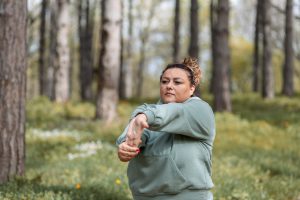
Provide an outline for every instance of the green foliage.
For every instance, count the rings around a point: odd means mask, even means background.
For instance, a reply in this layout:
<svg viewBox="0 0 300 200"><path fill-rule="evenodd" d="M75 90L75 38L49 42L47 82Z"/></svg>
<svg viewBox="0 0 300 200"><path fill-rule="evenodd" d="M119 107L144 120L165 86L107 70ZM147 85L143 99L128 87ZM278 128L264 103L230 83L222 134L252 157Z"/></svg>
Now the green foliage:
<svg viewBox="0 0 300 200"><path fill-rule="evenodd" d="M248 41L241 37L235 37L230 40L231 53L231 68L232 86L235 91L251 91L252 82L252 58L253 60L252 52L252 48L253 48L252 44Z"/></svg>
<svg viewBox="0 0 300 200"><path fill-rule="evenodd" d="M90 104L70 102L66 104L55 104L44 98L40 98L28 102L27 106L26 159L26 174L23 178L18 177L6 184L0 186L0 199L43 199L47 200L58 199L69 200L73 199L129 200L131 197L127 182L126 171L127 164L119 161L117 157L114 142L125 126L128 121L128 117L133 109L144 101L133 99L129 101L121 101L118 107L119 119L110 125L100 121L93 120L94 106ZM299 97L294 98L278 97L276 99L267 101L254 94L233 96L233 113L216 113L217 134L214 147L213 168L213 180L215 184L213 191L215 199L226 200L270 199L277 200L294 200L299 199L300 195L299 187L300 183L300 153L299 149L300 135L300 112ZM149 99L145 102L154 103L157 99ZM203 98L211 102L210 95Z"/></svg>

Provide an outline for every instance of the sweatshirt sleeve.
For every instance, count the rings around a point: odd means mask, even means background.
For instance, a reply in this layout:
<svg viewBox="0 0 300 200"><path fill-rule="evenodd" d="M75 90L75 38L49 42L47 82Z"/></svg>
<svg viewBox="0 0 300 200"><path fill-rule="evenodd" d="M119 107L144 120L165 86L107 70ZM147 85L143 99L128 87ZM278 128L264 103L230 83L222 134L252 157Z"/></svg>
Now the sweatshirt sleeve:
<svg viewBox="0 0 300 200"><path fill-rule="evenodd" d="M128 131L129 125L130 124L128 124L123 132L118 138L116 142L117 147L118 146L122 143L125 142L126 138L126 135ZM139 146L140 147L145 146L147 142L148 141L150 136L149 134L149 130L145 129L143 133L141 138L142 142Z"/></svg>
<svg viewBox="0 0 300 200"><path fill-rule="evenodd" d="M215 136L215 126L214 115L212 110L210 106L205 102L198 98L191 98L183 103L171 103L158 105L150 104L145 104L139 107L134 113L136 115L140 113L144 113L147 117L150 131L151 130L170 133L173 134L179 134L187 136L198 139L209 141L209 143L213 141Z"/></svg>

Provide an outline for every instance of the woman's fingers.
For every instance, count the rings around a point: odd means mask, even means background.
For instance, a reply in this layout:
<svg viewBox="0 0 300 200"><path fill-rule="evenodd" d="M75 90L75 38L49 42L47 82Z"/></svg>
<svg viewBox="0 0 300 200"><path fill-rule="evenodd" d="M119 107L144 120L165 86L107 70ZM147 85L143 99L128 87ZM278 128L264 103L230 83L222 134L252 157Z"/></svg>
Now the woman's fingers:
<svg viewBox="0 0 300 200"><path fill-rule="evenodd" d="M124 142L120 144L118 150L118 156L121 161L125 162L129 161L136 156L139 152L139 148L130 146L125 142Z"/></svg>

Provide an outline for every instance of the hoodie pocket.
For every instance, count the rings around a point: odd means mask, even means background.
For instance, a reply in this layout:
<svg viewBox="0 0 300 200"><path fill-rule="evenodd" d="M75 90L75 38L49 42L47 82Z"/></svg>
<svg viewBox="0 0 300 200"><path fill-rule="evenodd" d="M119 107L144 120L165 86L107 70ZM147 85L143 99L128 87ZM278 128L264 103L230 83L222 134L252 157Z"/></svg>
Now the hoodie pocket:
<svg viewBox="0 0 300 200"><path fill-rule="evenodd" d="M163 156L139 156L129 162L128 171L129 184L132 191L135 195L144 195L149 196L163 194L176 194L189 186L189 185L185 178L180 171L176 165L174 161L169 155Z"/></svg>

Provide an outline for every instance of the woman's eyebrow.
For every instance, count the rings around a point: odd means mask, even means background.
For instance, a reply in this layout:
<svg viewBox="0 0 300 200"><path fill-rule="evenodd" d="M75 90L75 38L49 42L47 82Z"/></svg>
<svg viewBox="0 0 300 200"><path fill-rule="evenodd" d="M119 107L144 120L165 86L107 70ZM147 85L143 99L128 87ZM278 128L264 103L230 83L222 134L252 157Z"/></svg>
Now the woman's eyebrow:
<svg viewBox="0 0 300 200"><path fill-rule="evenodd" d="M166 79L169 80L171 79L176 80L184 80L180 77L176 77L172 78L168 77L162 77L162 79Z"/></svg>
<svg viewBox="0 0 300 200"><path fill-rule="evenodd" d="M175 77L172 79L177 80L182 80L182 78L180 77Z"/></svg>

